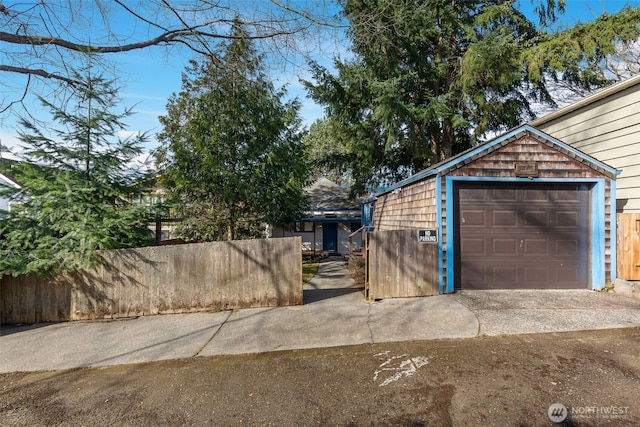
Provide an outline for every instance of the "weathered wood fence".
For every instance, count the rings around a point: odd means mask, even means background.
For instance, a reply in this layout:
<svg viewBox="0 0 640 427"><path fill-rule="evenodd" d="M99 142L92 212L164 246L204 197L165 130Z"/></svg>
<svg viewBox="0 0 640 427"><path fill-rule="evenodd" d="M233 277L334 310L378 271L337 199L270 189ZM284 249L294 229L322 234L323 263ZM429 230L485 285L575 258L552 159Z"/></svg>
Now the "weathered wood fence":
<svg viewBox="0 0 640 427"><path fill-rule="evenodd" d="M640 214L623 213L617 215L617 278L632 281L640 280Z"/></svg>
<svg viewBox="0 0 640 427"><path fill-rule="evenodd" d="M418 242L418 234L416 229L408 230L374 231L369 236L368 267L368 288L369 299L379 299L399 297L431 296L439 294L438 277L438 244Z"/></svg>
<svg viewBox="0 0 640 427"><path fill-rule="evenodd" d="M204 243L100 252L101 263L96 268L68 275L55 277L22 276L18 277L4 276L0 282L0 324L30 323L103 318L113 318L234 308L294 305L303 304L301 237L275 239Z"/></svg>

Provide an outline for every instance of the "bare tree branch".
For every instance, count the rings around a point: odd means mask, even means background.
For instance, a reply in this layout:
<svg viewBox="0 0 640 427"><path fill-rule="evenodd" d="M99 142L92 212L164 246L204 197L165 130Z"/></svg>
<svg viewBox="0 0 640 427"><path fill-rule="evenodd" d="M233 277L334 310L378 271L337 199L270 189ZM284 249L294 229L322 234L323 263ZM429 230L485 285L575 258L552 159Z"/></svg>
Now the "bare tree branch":
<svg viewBox="0 0 640 427"><path fill-rule="evenodd" d="M348 25L337 25L332 23L328 21L321 21L316 18L310 14L294 8L287 5L277 0L271 0L272 3L286 11L298 16L302 17L310 23L326 27L341 28L348 28Z"/></svg>
<svg viewBox="0 0 640 427"><path fill-rule="evenodd" d="M17 104L24 106L24 95L15 104L10 98L18 98L23 91L24 81L9 76L33 76L33 84L26 86L30 95L42 95L43 90L64 96L64 86L71 87L76 83L71 71L85 63L89 55L93 55L92 67L111 67L115 76L125 72L112 55L156 47L175 48L174 52L188 58L194 53L214 57L220 41L234 39L230 29L234 22L240 21L245 25L249 38L262 43L260 49L271 52L271 58L290 64L293 57L304 58L320 38L311 38L312 29L324 25L328 28L339 28L330 23L336 19L334 0L308 0L302 3L295 0L245 0L238 2L231 0L195 0L187 3L174 0L69 0L26 2L0 0L0 65L0 70L8 77L0 91L0 112L8 111Z"/></svg>
<svg viewBox="0 0 640 427"><path fill-rule="evenodd" d="M29 90L31 79L31 75L28 75L24 90L22 95L20 99L10 102L6 107L1 110L0 109L0 113L4 113L5 112L14 105L16 104L20 104L23 102L27 95Z"/></svg>
<svg viewBox="0 0 640 427"><path fill-rule="evenodd" d="M159 45L165 43L171 43L182 42L181 38L194 35L217 39L231 39L234 37L224 34L210 33L199 31L195 27L182 30L169 31L151 39L129 44L113 46L92 46L73 42L58 38L46 36L29 36L12 34L0 31L0 42L6 42L16 44L37 46L52 45L62 47L69 50L87 53L97 53L99 54L124 52ZM296 33L292 31L290 32L281 32L268 35L250 37L256 39L272 38L281 35L290 35Z"/></svg>
<svg viewBox="0 0 640 427"><path fill-rule="evenodd" d="M17 67L6 65L0 64L0 72L4 71L21 74L29 75L29 76L33 75L49 79L53 79L58 80L73 86L77 85L78 82L74 79L56 74L48 72L42 69L36 69Z"/></svg>

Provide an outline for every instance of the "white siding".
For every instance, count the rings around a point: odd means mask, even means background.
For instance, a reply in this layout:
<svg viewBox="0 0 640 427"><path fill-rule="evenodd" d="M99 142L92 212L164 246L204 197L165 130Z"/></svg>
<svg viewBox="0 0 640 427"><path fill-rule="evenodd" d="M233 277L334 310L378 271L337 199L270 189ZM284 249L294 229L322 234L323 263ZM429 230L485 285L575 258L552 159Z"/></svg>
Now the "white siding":
<svg viewBox="0 0 640 427"><path fill-rule="evenodd" d="M17 184L12 181L6 177L4 175L0 174L0 184L13 187L18 188ZM9 205L8 204L8 199L7 199L0 197L0 210L8 210Z"/></svg>
<svg viewBox="0 0 640 427"><path fill-rule="evenodd" d="M568 106L566 114L560 114L563 110L551 115L553 119L546 120L544 117L531 123L533 126L550 135L613 167L622 171L617 180L618 212L640 213L640 80L636 83L603 97L596 94L592 96L593 102L587 102L576 110Z"/></svg>
<svg viewBox="0 0 640 427"><path fill-rule="evenodd" d="M279 225L274 226L270 237L276 238L281 237L289 237L300 236L302 239L302 250L310 250L323 251L323 223L315 223L315 232L298 232L294 231L289 228L284 228ZM349 253L349 246L348 237L351 233L351 223L339 223L337 229L337 250L340 254L345 255ZM361 244L361 237L358 235L353 238L353 249L356 250L360 248ZM358 223L360 218L356 218L353 223Z"/></svg>

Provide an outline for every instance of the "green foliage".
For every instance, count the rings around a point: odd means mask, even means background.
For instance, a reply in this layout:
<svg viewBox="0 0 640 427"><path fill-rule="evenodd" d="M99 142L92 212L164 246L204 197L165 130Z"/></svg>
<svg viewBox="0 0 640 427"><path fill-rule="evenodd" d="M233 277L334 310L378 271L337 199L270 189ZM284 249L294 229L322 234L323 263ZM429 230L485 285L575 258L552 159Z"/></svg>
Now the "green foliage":
<svg viewBox="0 0 640 427"><path fill-rule="evenodd" d="M324 176L334 183L351 185L351 171L344 166L347 164L345 156L346 151L342 143L334 134L328 121L319 119L311 125L308 133L304 136L303 140L306 152L305 155L311 168L310 179L314 181Z"/></svg>
<svg viewBox="0 0 640 427"><path fill-rule="evenodd" d="M614 15L604 14L592 22L550 33L540 33L533 43L522 52L521 59L526 68L529 80L537 82L544 79L548 70L561 70L563 79L578 86L589 88L593 86L597 87L607 83L606 77L603 73L603 63L607 57L617 55L616 43L625 43L636 41L639 35L640 15L640 8L632 8L626 7Z"/></svg>
<svg viewBox="0 0 640 427"><path fill-rule="evenodd" d="M560 31L546 32L540 29L517 9L518 2L499 0L469 0L461 1L435 0L417 1L395 0L344 0L344 12L350 23L349 34L353 42L355 57L352 61L335 60L337 74L333 75L317 64L312 64L314 82L305 83L312 97L327 107L329 123L334 134L344 145L343 159L353 171L356 190L396 181L445 159L471 146L487 134L503 131L534 118L533 102L555 106L548 84L560 80L580 88L594 88L609 83L602 67L605 56L614 52L616 43L636 40L639 35L640 9L626 9L614 16L603 16L595 22ZM541 0L536 7L542 28L552 24L564 10L564 0Z"/></svg>
<svg viewBox="0 0 640 427"><path fill-rule="evenodd" d="M319 262L311 261L306 261L308 262L303 262L302 267L303 271L302 274L303 284L310 282L316 274L319 268Z"/></svg>
<svg viewBox="0 0 640 427"><path fill-rule="evenodd" d="M221 56L209 57L201 63L192 60L183 77L183 87L181 93L172 95L167 106L167 115L159 118L164 128L158 136L161 146L156 153L159 166L163 172L163 184L168 189L177 216L182 219L178 232L187 240L220 240L261 236L261 224L292 220L303 212L305 205L302 189L307 173L301 136L298 100L282 104L283 90L277 91L265 76L262 59L254 50L241 25L236 23L231 41L221 47Z"/></svg>
<svg viewBox="0 0 640 427"><path fill-rule="evenodd" d="M119 115L110 112L117 100L113 82L77 74L76 78L83 83L75 91L75 104L61 108L41 99L61 128L42 130L27 120L21 120L22 130L19 135L26 148L22 161L12 164L8 172L22 188L1 188L0 194L11 199L13 204L9 212L0 212L0 273L14 275L30 273L46 274L72 271L94 265L98 249L112 249L142 246L152 242L145 223L146 219L143 208L129 202L137 197L138 190L132 184L142 176L129 171L128 163L140 153L144 136L113 141L117 131L124 128L123 120L132 113L128 109Z"/></svg>

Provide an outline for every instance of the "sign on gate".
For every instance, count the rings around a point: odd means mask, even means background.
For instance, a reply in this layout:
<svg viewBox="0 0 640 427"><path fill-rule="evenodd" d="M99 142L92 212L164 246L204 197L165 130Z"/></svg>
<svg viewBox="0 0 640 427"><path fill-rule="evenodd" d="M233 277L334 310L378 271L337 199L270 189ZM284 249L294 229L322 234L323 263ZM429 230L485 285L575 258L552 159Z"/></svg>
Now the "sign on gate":
<svg viewBox="0 0 640 427"><path fill-rule="evenodd" d="M438 236L437 229L419 229L418 232L418 242L421 243L438 243Z"/></svg>

